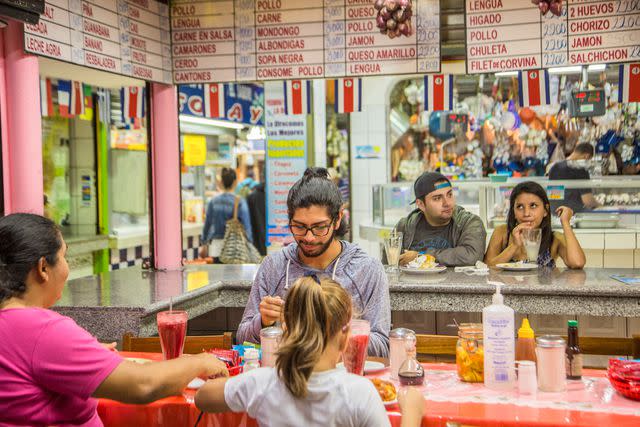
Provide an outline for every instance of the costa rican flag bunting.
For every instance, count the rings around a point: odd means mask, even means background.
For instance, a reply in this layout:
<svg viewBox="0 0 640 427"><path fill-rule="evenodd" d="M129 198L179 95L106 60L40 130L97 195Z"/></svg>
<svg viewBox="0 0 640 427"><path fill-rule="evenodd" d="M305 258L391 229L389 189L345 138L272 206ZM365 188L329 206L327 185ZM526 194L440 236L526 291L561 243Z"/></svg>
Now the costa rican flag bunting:
<svg viewBox="0 0 640 427"><path fill-rule="evenodd" d="M54 116L54 111L51 80L48 78L42 79L41 77L40 82L40 87L41 109L41 114L43 117Z"/></svg>
<svg viewBox="0 0 640 427"><path fill-rule="evenodd" d="M285 114L290 115L307 114L311 114L311 82L308 80L293 80L284 82L285 108Z"/></svg>
<svg viewBox="0 0 640 427"><path fill-rule="evenodd" d="M335 111L338 113L343 113L360 112L362 105L361 99L362 95L362 78L342 78L334 80L335 94Z"/></svg>
<svg viewBox="0 0 640 427"><path fill-rule="evenodd" d="M619 92L618 101L622 103L636 102L640 102L640 63L630 63L628 64L621 64L619 74Z"/></svg>
<svg viewBox="0 0 640 427"><path fill-rule="evenodd" d="M521 107L529 106L546 105L550 104L550 98L549 75L547 70L529 70L527 71L518 71L518 78L519 102Z"/></svg>
<svg viewBox="0 0 640 427"><path fill-rule="evenodd" d="M226 110L225 103L225 85L222 83L215 83L213 84L204 84L203 87L204 112L204 116L210 118L224 118Z"/></svg>
<svg viewBox="0 0 640 427"><path fill-rule="evenodd" d="M139 119L144 117L145 113L145 91L144 87L130 86L121 88L122 116L124 123L132 123L134 119Z"/></svg>
<svg viewBox="0 0 640 427"><path fill-rule="evenodd" d="M436 74L434 75L425 75L424 80L424 109L427 111L449 111L453 109L453 75L443 74Z"/></svg>

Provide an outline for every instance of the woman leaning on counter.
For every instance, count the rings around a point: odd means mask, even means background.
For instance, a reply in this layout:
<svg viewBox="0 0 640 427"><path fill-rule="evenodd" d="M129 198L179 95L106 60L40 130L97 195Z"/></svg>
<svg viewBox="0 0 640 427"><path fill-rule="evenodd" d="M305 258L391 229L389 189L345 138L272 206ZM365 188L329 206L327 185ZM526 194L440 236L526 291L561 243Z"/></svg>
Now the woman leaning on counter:
<svg viewBox="0 0 640 427"><path fill-rule="evenodd" d="M555 268L555 261L559 256L567 267L575 269L583 268L586 262L585 255L570 224L570 220L574 212L566 206L561 206L554 213L559 216L563 232L553 232L551 225L551 216L550 203L544 188L537 183L530 181L518 184L513 190L510 197L510 206L506 225L496 227L491 237L484 261L490 266L513 261L527 260L527 256L524 245L523 230L534 228L541 228L541 242L536 264L544 267Z"/></svg>

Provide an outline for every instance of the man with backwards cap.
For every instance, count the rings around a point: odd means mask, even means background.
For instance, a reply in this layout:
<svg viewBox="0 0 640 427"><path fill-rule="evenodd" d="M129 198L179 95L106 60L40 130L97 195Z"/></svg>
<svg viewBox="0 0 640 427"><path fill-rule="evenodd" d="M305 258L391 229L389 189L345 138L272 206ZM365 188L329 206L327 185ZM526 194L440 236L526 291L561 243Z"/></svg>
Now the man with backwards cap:
<svg viewBox="0 0 640 427"><path fill-rule="evenodd" d="M428 254L434 256L437 262L449 266L463 266L474 265L478 261L483 259L486 240L486 231L480 217L467 211L455 203L455 197L451 183L444 175L436 172L425 172L414 183L416 209L405 218L401 219L396 226L396 230L403 233L403 253L400 258L400 264L405 265L413 260L420 254Z"/></svg>

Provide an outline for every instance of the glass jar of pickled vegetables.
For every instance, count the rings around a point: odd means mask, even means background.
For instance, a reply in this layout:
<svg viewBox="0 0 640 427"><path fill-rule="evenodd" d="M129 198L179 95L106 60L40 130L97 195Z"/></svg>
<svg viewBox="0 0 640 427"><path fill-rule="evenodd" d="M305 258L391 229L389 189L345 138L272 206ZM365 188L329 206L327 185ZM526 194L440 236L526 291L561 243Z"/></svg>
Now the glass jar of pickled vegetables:
<svg viewBox="0 0 640 427"><path fill-rule="evenodd" d="M463 323L459 325L456 349L456 361L458 377L463 381L468 382L483 382L484 378L483 372L484 368L483 328L481 323Z"/></svg>

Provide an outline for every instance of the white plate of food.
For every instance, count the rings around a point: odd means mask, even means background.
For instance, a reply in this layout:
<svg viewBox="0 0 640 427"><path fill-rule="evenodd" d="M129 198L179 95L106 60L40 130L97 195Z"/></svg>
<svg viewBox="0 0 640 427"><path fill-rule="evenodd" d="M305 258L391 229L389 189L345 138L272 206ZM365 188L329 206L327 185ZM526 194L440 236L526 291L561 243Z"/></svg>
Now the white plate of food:
<svg viewBox="0 0 640 427"><path fill-rule="evenodd" d="M538 263L518 262L510 262L508 263L502 263L496 264L496 267L506 271L529 271L534 270L538 268Z"/></svg>
<svg viewBox="0 0 640 427"><path fill-rule="evenodd" d="M446 266L439 265L436 261L435 257L428 255L419 255L418 257L404 266L400 267L400 271L404 273L413 274L424 274L439 273L446 270Z"/></svg>
<svg viewBox="0 0 640 427"><path fill-rule="evenodd" d="M429 274L440 273L447 270L447 266L436 265L435 267L427 268L420 268L400 267L400 270L402 273L418 275L423 274Z"/></svg>
<svg viewBox="0 0 640 427"><path fill-rule="evenodd" d="M364 372L366 374L376 373L386 369L386 367L383 363L375 361L371 361L367 360L365 361ZM345 369L344 364L341 362L337 364L337 368L341 369Z"/></svg>
<svg viewBox="0 0 640 427"><path fill-rule="evenodd" d="M397 396L397 391L393 383L389 381L383 380L379 378L370 379L374 385L379 394L382 401L385 406L390 406L394 405L398 403Z"/></svg>

